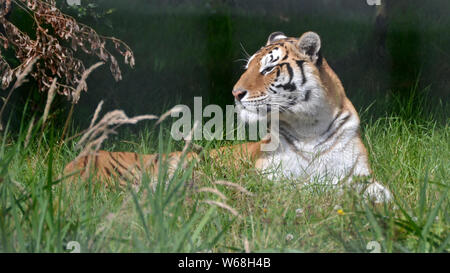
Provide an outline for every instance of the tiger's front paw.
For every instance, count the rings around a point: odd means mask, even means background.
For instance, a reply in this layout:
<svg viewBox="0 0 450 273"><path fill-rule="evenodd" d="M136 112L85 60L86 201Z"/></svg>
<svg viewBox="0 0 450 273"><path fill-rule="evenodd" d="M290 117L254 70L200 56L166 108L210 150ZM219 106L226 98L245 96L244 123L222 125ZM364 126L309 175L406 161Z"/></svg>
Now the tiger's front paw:
<svg viewBox="0 0 450 273"><path fill-rule="evenodd" d="M365 189L364 193L364 197L374 201L376 203L386 203L391 201L392 199L392 195L390 191L385 187L379 183L377 182L373 182Z"/></svg>

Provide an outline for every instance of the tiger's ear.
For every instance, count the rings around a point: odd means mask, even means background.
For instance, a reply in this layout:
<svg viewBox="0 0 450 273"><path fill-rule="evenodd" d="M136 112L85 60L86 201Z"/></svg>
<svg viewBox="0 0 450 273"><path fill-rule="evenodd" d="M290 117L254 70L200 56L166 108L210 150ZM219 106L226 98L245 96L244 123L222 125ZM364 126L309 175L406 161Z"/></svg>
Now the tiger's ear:
<svg viewBox="0 0 450 273"><path fill-rule="evenodd" d="M318 59L320 59L321 40L318 34L314 32L306 32L299 38L298 45L300 52L310 57L310 58L313 63L317 63Z"/></svg>
<svg viewBox="0 0 450 273"><path fill-rule="evenodd" d="M282 32L274 32L270 34L267 41L266 46L271 44L278 40L287 38L287 36Z"/></svg>

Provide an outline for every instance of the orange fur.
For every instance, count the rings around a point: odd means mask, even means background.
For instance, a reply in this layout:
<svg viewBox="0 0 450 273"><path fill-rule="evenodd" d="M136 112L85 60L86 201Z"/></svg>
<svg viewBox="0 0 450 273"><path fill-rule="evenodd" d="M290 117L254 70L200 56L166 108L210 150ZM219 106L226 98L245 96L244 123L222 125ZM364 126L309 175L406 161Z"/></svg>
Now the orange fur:
<svg viewBox="0 0 450 273"><path fill-rule="evenodd" d="M128 179L135 183L139 183L141 173L147 171L153 175L157 175L160 157L156 154L145 155L128 152L115 152L99 151L92 155L78 158L68 164L65 168L65 174L73 174L86 180L92 174L99 180L108 182L113 178L118 179L123 186ZM302 54L298 48L299 38L285 38L270 42L259 50L256 57L249 62L248 68L242 75L234 87L234 90L245 90L249 92L249 98L257 98L266 94L269 85L277 78L276 71L263 75L258 69L262 57L271 50L277 47L282 48L290 56L283 62L289 62L293 66L296 60L302 59L306 62L311 62L306 55ZM357 112L346 96L341 82L323 57L320 67L312 72L322 85L327 95L327 102L337 110L347 110L357 117ZM222 152L232 152L233 162L222 162L220 166L236 167L243 161L251 162L257 168L262 168L266 156L261 150L261 144L269 142L267 140L252 142L222 148L208 152L208 157L215 162L221 162ZM175 152L161 158L168 161L173 168L179 163L182 156L181 152ZM203 160L195 153L191 152L186 155L186 162L194 160ZM278 69L287 69L287 67L282 67ZM360 145L365 149L361 141Z"/></svg>

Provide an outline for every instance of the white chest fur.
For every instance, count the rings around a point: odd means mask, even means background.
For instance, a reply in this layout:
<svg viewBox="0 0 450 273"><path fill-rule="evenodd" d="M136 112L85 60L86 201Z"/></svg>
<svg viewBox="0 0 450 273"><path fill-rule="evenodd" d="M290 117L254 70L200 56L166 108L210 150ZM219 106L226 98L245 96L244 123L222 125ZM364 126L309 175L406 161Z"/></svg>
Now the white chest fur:
<svg viewBox="0 0 450 273"><path fill-rule="evenodd" d="M272 178L280 178L280 176L297 179L302 179L307 182L320 181L327 181L335 184L343 180L350 181L353 175L364 176L370 175L370 171L367 159L367 155L358 135L359 119L347 113L342 113L335 121L329 129L315 137L310 137L304 138L300 137L294 132L289 132L281 126L279 135L280 143L277 150L270 152L266 152L266 159L262 167L268 174Z"/></svg>

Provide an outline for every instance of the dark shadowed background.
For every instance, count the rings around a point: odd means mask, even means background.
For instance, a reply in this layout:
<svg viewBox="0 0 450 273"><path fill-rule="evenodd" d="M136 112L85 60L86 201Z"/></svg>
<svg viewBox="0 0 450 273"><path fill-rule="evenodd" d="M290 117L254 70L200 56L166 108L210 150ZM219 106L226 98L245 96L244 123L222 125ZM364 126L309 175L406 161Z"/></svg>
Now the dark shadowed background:
<svg viewBox="0 0 450 273"><path fill-rule="evenodd" d="M83 128L87 125L99 101L105 100L105 110L124 109L128 115L147 114L158 114L179 103L192 105L194 96L203 96L203 104L210 103L224 105L233 103L231 92L233 86L243 71L247 51L250 55L263 46L270 32L283 31L289 36L300 36L303 32L311 30L321 35L323 55L341 79L348 95L360 112L372 104L372 115L381 115L386 112L402 112L402 103L432 108L434 103L446 103L449 97L450 51L450 1L386 1L384 6L370 6L363 0L317 0L313 1L297 0L227 0L200 0L196 1L168 0L163 1L137 0L99 0L97 9L107 11L103 17L83 16L78 20L92 26L100 33L117 37L129 44L136 56L136 66L133 70L122 64L123 81L115 82L106 65L91 74L88 80L89 91L83 93L74 113L75 126ZM21 96L17 96L13 104L21 106L28 90L23 90ZM60 105L64 112L69 104L62 101ZM427 105L418 103L427 97ZM95 60L87 60L86 65L94 64ZM394 103L393 94L397 95Z"/></svg>

